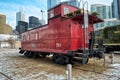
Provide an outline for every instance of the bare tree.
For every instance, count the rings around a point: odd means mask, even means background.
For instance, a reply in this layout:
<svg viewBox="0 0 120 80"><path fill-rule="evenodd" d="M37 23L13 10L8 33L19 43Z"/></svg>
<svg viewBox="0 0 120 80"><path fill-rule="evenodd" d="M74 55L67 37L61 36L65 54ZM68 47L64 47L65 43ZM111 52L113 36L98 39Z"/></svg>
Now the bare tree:
<svg viewBox="0 0 120 80"><path fill-rule="evenodd" d="M15 38L14 40L11 36L10 38L7 38L9 39L5 41L8 42L10 44L11 48L15 48Z"/></svg>

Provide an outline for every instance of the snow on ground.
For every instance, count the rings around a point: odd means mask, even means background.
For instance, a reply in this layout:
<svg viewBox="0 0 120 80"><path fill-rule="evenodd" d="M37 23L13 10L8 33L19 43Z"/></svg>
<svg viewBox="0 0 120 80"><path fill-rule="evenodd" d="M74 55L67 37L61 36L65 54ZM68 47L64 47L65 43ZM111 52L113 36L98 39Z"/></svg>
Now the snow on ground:
<svg viewBox="0 0 120 80"><path fill-rule="evenodd" d="M65 80L66 78L66 73L65 75L66 70L66 66L58 65L52 62L51 58L50 57L39 59L31 59L24 56L25 55L18 54L19 50L15 49L0 49L0 72L4 73L7 76L11 78L11 80ZM73 80L120 80L120 55L116 54L115 53L114 60L114 64L110 64L109 54L106 54L106 65L104 68L103 64L103 60L91 59L90 60L88 64L84 65L74 65L72 69ZM0 80L10 80L3 76L1 73L0 76Z"/></svg>

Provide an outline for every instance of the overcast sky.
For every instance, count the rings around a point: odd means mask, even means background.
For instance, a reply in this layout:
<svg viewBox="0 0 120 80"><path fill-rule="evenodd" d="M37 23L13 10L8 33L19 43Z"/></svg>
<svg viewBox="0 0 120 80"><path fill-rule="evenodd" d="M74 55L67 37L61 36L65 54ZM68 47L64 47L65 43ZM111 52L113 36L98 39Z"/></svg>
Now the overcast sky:
<svg viewBox="0 0 120 80"><path fill-rule="evenodd" d="M28 17L31 16L35 16L39 18L40 20L41 18L41 14L40 10L44 10L45 11L45 15L44 16L47 21L47 0L0 0L0 14L2 14L6 15L7 19L6 23L12 26L13 28L14 29L15 29L16 23L16 12L18 12L20 8L23 8L24 14L25 12L26 21L28 21ZM82 0L85 1L83 2L88 1L89 7L90 9L90 5L93 4L100 4L111 5L111 2L114 0ZM63 0L65 1L67 0Z"/></svg>

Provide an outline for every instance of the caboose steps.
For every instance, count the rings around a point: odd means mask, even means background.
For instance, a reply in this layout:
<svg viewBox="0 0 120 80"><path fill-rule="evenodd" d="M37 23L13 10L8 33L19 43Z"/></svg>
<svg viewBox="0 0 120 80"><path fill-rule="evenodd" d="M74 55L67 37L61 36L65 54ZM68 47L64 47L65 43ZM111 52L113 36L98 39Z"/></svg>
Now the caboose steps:
<svg viewBox="0 0 120 80"><path fill-rule="evenodd" d="M83 55L83 53L77 53L77 51L74 55L78 57L82 57Z"/></svg>
<svg viewBox="0 0 120 80"><path fill-rule="evenodd" d="M89 58L83 58L77 57L73 57L71 61L72 64L87 64L89 60Z"/></svg>

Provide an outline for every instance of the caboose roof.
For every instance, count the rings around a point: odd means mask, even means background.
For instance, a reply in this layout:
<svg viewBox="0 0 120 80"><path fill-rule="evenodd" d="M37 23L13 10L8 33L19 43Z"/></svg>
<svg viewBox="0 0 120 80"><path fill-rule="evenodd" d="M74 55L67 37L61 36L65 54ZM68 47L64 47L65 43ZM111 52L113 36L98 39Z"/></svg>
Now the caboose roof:
<svg viewBox="0 0 120 80"><path fill-rule="evenodd" d="M59 16L61 16L62 20L65 20L65 19L72 19L72 20L76 20L79 21L80 23L83 23L84 22L84 14L83 14L83 9L80 9L77 7L68 4L70 4L62 3L58 5L53 8L52 8L48 10L49 12L50 10L58 8L59 7L63 8L63 7L61 7L63 5L64 7L68 7L68 5L70 10L74 10L67 14L70 14L73 13L72 16L69 17L65 17L65 15L59 15ZM95 16L92 15L91 12L88 11L88 16L89 16L89 19L88 19L89 20L89 23L95 24L95 23L104 22L104 20L100 19L99 17ZM77 15L73 15L75 11L75 12L81 10L81 13L77 14ZM60 14L62 14L63 12L60 10ZM55 16L53 18L50 19L56 18L56 15L54 14ZM71 8L73 8L71 9ZM66 15L68 15L66 14ZM58 15L57 16L58 16Z"/></svg>
<svg viewBox="0 0 120 80"><path fill-rule="evenodd" d="M88 19L89 23L95 24L96 23L103 22L105 21L101 19L96 16L95 16L88 14ZM81 14L77 15L70 17L72 20L76 20L82 23L84 22L84 14Z"/></svg>

